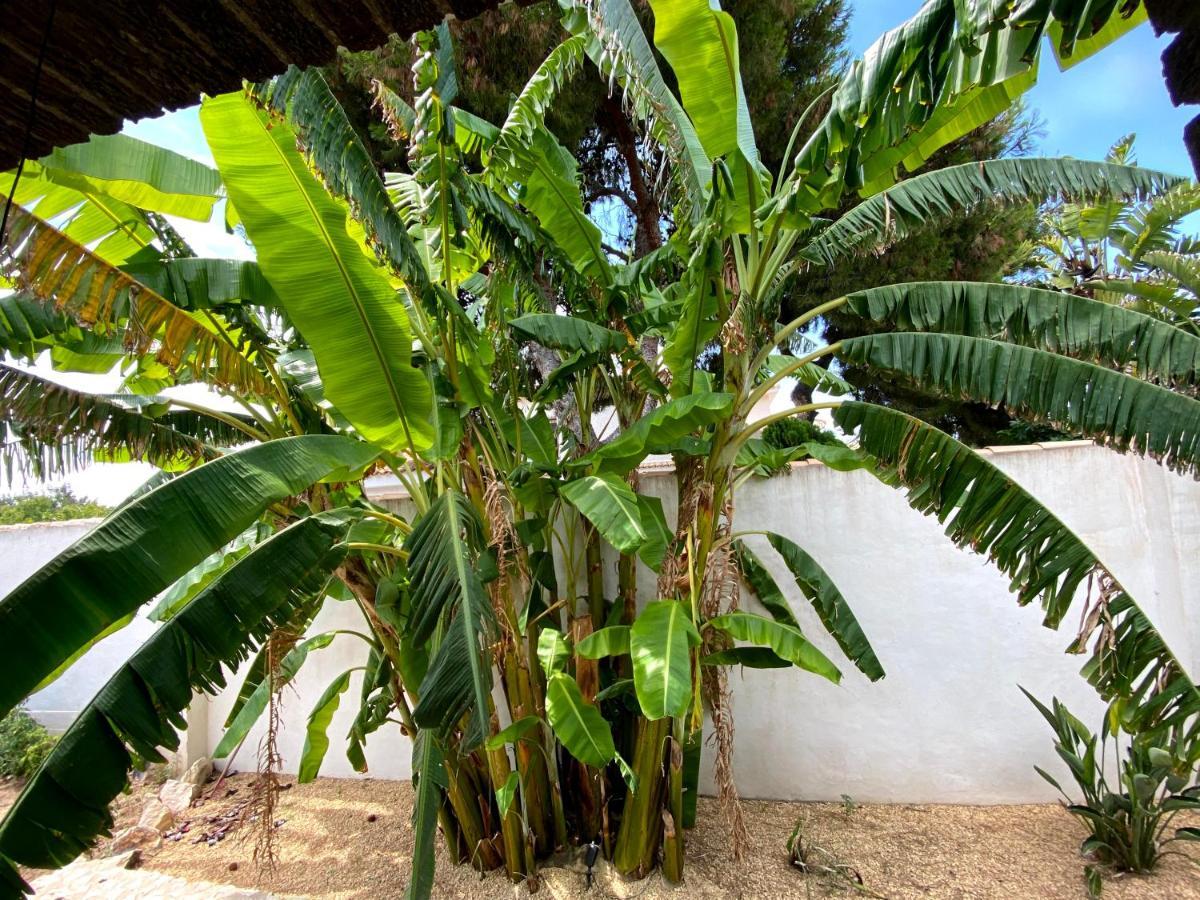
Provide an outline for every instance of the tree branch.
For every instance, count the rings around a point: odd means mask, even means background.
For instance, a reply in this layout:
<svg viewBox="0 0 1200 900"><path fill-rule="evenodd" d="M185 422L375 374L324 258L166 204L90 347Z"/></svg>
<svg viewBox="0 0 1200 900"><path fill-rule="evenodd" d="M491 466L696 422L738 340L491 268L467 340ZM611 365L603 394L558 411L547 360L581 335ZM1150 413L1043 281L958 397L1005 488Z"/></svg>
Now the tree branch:
<svg viewBox="0 0 1200 900"><path fill-rule="evenodd" d="M597 186L590 190L584 199L589 203L602 197L613 197L623 202L629 209L632 213L637 214L637 203L634 197L627 192L613 186Z"/></svg>

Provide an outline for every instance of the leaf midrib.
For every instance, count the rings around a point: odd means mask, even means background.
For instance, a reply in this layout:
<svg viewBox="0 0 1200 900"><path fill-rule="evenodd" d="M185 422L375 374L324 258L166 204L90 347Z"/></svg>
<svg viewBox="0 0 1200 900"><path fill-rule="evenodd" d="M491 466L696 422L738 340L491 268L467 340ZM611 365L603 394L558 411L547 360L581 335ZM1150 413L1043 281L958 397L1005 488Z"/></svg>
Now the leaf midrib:
<svg viewBox="0 0 1200 900"><path fill-rule="evenodd" d="M667 700L675 654L673 637L677 620L681 612L679 607L673 605L669 610L666 640L666 664L663 668L663 711L671 715L672 711L667 709Z"/></svg>
<svg viewBox="0 0 1200 900"><path fill-rule="evenodd" d="M559 681L558 683L573 717L577 720L588 742L596 752L596 756L604 756L603 750L596 742L582 714L582 708L576 705L574 695ZM556 678L568 678L571 677L561 673Z"/></svg>

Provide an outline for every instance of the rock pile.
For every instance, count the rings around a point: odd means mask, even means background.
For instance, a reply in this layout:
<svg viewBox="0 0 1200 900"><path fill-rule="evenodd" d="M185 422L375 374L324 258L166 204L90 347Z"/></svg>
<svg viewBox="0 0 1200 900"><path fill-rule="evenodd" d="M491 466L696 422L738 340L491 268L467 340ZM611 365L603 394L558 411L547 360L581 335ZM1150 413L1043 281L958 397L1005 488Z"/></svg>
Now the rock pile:
<svg viewBox="0 0 1200 900"><path fill-rule="evenodd" d="M179 779L169 779L163 784L157 797L147 801L137 824L115 834L109 848L110 854L117 854L136 849L157 849L162 843L162 835L170 829L185 816L213 773L213 762L206 758L198 759Z"/></svg>

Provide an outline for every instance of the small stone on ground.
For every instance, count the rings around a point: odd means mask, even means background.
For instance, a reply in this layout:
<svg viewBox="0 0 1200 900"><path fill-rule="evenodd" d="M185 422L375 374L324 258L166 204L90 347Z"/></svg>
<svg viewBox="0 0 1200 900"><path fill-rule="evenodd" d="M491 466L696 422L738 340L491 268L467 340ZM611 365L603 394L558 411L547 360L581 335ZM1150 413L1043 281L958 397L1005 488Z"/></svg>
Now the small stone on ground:
<svg viewBox="0 0 1200 900"><path fill-rule="evenodd" d="M202 786L207 782L213 771L213 764L211 760L207 758L201 758L195 761L179 780L197 786Z"/></svg>
<svg viewBox="0 0 1200 900"><path fill-rule="evenodd" d="M145 804L138 824L161 832L166 831L172 824L174 820L174 814L159 798L151 798Z"/></svg>
<svg viewBox="0 0 1200 900"><path fill-rule="evenodd" d="M177 780L168 780L162 786L159 793L159 799L177 819L183 817L187 812L192 802L200 794L200 786L189 782Z"/></svg>
<svg viewBox="0 0 1200 900"><path fill-rule="evenodd" d="M111 854L121 854L130 850L157 849L162 843L160 832L155 828L140 824L136 824L120 831L115 834L108 848Z"/></svg>

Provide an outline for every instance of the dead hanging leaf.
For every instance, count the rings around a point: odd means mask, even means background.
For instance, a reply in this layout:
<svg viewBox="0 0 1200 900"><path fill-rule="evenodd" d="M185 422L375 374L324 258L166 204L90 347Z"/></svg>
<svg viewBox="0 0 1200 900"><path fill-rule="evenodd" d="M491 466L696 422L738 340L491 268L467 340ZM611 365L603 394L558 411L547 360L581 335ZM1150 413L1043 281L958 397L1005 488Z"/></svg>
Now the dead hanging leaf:
<svg viewBox="0 0 1200 900"><path fill-rule="evenodd" d="M224 387L237 388L257 395L269 392L268 384L245 352L227 335L212 329L38 217L16 206L11 210L8 238L0 253L4 273L34 298L71 315L80 323L102 335L121 335L127 351L141 355L153 349L157 360L173 371L184 366L197 378Z"/></svg>

